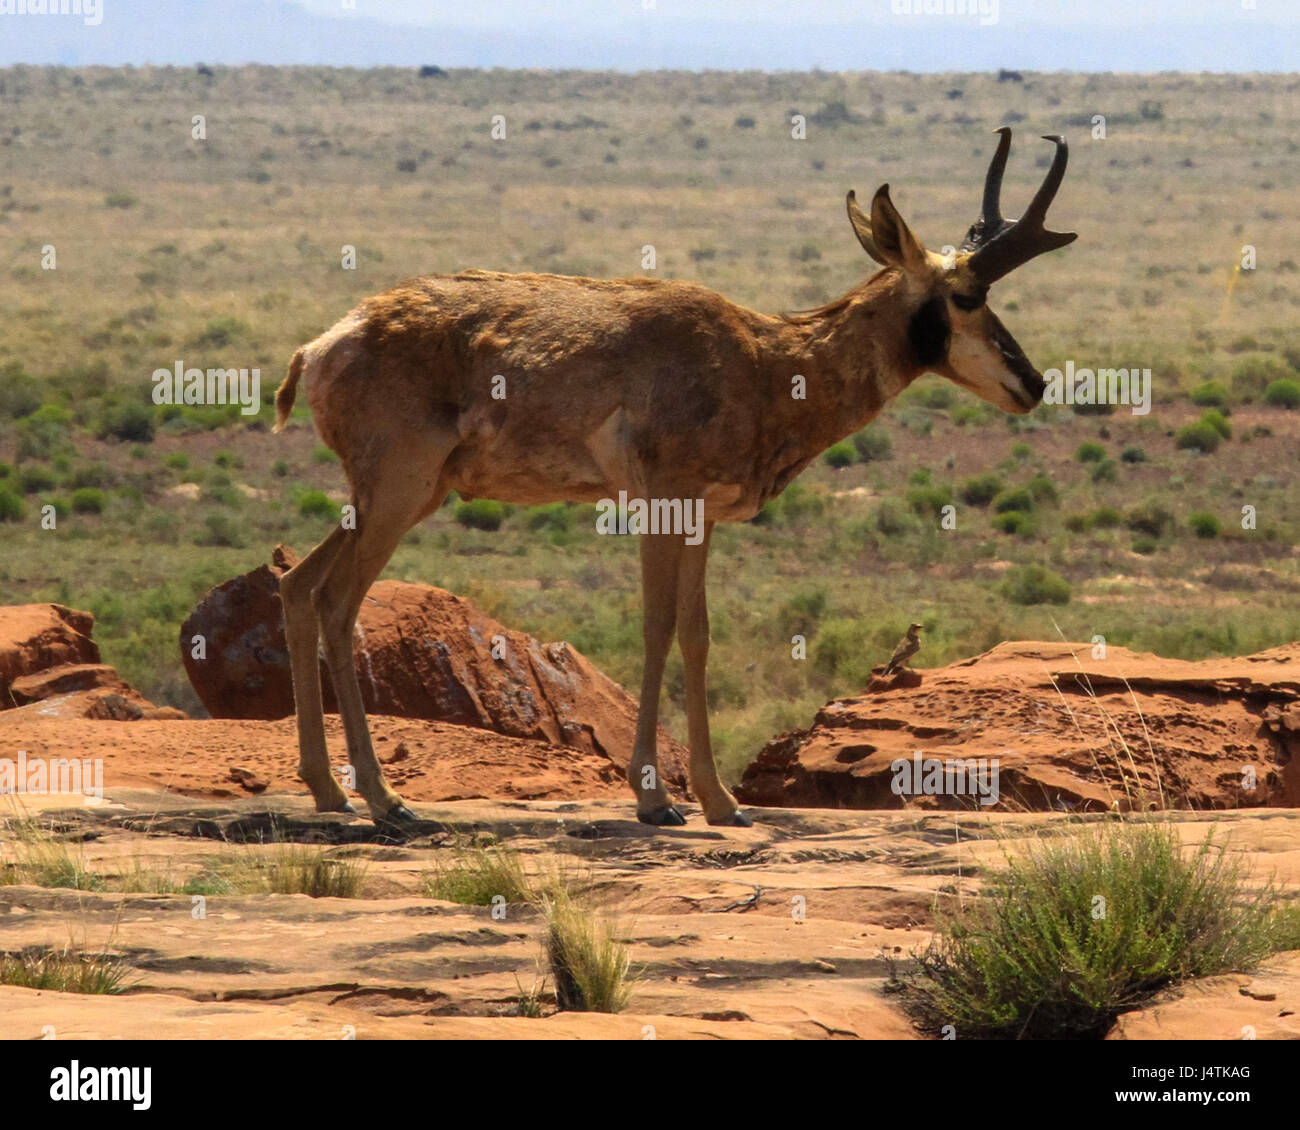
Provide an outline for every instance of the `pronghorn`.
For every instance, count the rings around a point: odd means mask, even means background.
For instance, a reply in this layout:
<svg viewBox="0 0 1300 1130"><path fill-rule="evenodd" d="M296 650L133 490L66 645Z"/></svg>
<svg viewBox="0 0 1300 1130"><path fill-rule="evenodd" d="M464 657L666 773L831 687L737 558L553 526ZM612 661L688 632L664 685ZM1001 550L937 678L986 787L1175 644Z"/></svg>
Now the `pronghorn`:
<svg viewBox="0 0 1300 1130"><path fill-rule="evenodd" d="M333 679L357 786L376 822L401 826L415 817L386 783L373 751L352 655L352 631L361 601L408 529L438 509L450 490L521 504L610 499L703 500L703 537L687 539L664 532L641 535L644 661L637 730L628 773L641 821L654 825L684 824L657 771L656 730L664 662L675 633L684 659L692 788L710 824L749 824L719 777L711 751L706 698L707 616L704 567L713 523L751 519L826 447L861 428L924 371L939 373L1010 413L1027 413L1043 398L1044 380L985 302L989 285L1022 264L1077 237L1046 230L1043 220L1065 172L1068 147L1059 136L1051 169L1022 219L1004 220L998 203L1011 132L1004 127L987 174L982 211L954 259L928 252L895 209L886 184L875 193L868 215L848 193L849 220L865 251L884 268L846 295L815 311L781 317L756 313L692 282L472 272L412 279L364 302L327 332L296 352L276 396L277 432L283 428L304 377L315 425L343 463L357 520L351 529L341 525L280 581L299 729L300 771L320 811L351 811L347 796L330 772L322 714L318 643Z"/></svg>

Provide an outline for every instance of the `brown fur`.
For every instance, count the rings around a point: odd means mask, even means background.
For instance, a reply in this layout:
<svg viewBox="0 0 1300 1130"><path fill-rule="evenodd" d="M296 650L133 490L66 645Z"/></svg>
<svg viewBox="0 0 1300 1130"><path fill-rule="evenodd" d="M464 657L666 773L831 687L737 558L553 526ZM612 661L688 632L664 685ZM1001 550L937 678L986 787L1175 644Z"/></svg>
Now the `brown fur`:
<svg viewBox="0 0 1300 1130"><path fill-rule="evenodd" d="M695 546L669 534L641 536L645 654L638 730L629 773L641 819L654 824L682 822L656 772L655 731L664 660L675 635L684 659L692 786L711 823L745 822L716 773L709 740L705 676L709 632L703 575L713 523L749 519L827 446L862 427L923 370L920 340L930 365L1010 411L1025 411L1034 396L1008 367L989 311L949 311L948 297L969 273L964 260L952 272L918 243L881 189L868 219L859 209L854 230L885 268L841 298L814 311L783 317L752 312L695 283L631 278L614 280L478 271L411 279L363 302L334 328L297 352L276 398L278 431L286 421L301 379L323 441L339 455L352 491L356 529L339 528L281 581L299 724L300 771L324 811L347 801L328 771L316 650L319 637L336 689L357 785L377 818L407 811L386 784L371 746L351 655L352 626L362 597L410 525L436 510L450 490L522 504L618 498L703 500L703 539ZM960 361L946 360L949 338ZM492 396L504 379L504 399Z"/></svg>

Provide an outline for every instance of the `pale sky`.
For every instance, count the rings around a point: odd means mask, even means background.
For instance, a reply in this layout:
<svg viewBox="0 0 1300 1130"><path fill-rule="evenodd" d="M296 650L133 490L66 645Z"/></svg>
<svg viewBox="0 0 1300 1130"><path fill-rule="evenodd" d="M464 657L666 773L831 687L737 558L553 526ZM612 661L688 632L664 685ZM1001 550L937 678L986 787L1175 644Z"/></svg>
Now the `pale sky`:
<svg viewBox="0 0 1300 1130"><path fill-rule="evenodd" d="M1033 70L1118 71L1300 71L1300 0L64 0L96 9L99 18L12 12L30 0L0 0L0 66L23 62L80 64L311 63L348 66L413 65L661 69L983 70L1001 66ZM974 14L931 14L945 6L972 9Z"/></svg>

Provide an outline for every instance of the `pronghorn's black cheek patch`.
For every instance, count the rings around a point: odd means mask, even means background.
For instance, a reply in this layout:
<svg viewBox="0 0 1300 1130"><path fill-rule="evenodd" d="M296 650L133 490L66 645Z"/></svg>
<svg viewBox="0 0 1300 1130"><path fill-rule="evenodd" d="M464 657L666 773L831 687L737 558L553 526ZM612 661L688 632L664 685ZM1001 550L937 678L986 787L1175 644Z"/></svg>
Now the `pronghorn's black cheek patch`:
<svg viewBox="0 0 1300 1130"><path fill-rule="evenodd" d="M941 298L936 296L931 298L912 315L908 327L909 340L917 363L927 367L938 365L946 359L951 335L951 325L945 304Z"/></svg>

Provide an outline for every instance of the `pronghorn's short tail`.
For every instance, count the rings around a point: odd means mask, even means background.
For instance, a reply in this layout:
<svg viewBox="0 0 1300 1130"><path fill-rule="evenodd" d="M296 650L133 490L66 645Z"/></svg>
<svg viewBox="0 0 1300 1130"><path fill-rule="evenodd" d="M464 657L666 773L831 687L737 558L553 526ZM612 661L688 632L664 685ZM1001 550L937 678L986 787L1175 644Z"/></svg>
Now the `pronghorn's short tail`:
<svg viewBox="0 0 1300 1130"><path fill-rule="evenodd" d="M278 388L275 396L276 422L272 430L277 433L283 430L295 402L297 385L305 363L304 350L300 348L294 355L290 362L288 375Z"/></svg>

